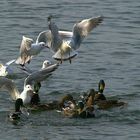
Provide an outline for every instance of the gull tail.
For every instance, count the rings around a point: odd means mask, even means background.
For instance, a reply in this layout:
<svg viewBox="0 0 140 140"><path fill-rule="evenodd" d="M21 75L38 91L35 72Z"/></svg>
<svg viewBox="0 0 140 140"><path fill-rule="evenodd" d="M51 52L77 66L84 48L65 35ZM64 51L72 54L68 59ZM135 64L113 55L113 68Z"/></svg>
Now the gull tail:
<svg viewBox="0 0 140 140"><path fill-rule="evenodd" d="M77 56L78 54L78 52L77 52L72 49L68 50L70 51L64 52L60 49L52 56L55 60L57 60L63 62L61 61L65 61L69 60L71 64L71 59Z"/></svg>

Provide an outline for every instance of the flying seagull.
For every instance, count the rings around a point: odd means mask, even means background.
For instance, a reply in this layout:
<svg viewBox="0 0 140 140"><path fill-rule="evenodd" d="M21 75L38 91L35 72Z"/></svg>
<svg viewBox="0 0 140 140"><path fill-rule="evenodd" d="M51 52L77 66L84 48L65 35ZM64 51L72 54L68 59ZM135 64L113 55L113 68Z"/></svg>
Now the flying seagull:
<svg viewBox="0 0 140 140"><path fill-rule="evenodd" d="M76 50L79 49L80 46L85 37L97 26L103 21L103 17L102 16L94 17L86 19L83 19L82 21L75 23L73 27L72 32L66 31L60 31L56 24L53 22L52 21L52 16L48 17L48 23L49 29L48 31L44 31L39 34L37 38L36 43L38 43L41 41L45 42L51 50L55 53L53 56L53 58L62 62L62 61L69 60L71 63L71 59L75 57L78 54Z"/></svg>
<svg viewBox="0 0 140 140"><path fill-rule="evenodd" d="M44 42L34 43L33 44L33 39L25 37L26 36L23 36L20 47L20 55L16 61L16 63L22 65L23 67L26 63L30 63L30 62L32 58L33 57L37 55L45 48L47 48L47 47Z"/></svg>

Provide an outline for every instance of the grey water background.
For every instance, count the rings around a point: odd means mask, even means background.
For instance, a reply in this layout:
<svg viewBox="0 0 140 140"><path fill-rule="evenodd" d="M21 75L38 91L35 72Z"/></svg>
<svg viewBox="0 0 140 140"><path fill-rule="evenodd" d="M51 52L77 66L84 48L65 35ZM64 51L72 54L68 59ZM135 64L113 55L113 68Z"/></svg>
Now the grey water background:
<svg viewBox="0 0 140 140"><path fill-rule="evenodd" d="M40 91L40 97L42 102L47 102L53 100L59 99L65 94L69 93L76 97L85 92L91 88L97 89L97 84L100 79L104 79L106 83L106 88L104 93L107 98L111 98L120 99L128 103L128 106L124 108L115 108L111 110L97 112L96 119L74 119L66 118L55 111L48 111L30 114L29 119L17 125L14 125L6 119L7 115L14 107L14 102L11 101L7 92L0 91L0 139L9 140L9 139L16 140L45 140L49 139L66 140L91 140L96 139L113 140L138 140L140 137L140 65L140 16L140 1L138 0L87 0L36 0L2 0L0 3L0 61L4 63L17 57L19 53L19 46L23 35L33 38L35 40L39 32L48 29L47 24L47 18L50 14L55 15L54 20L60 29L71 30L74 23L83 19L100 15L104 16L104 20L102 24L92 31L84 41L78 51L79 55L72 62L72 64L65 62L55 71L51 77L42 83L42 87ZM52 54L49 50L45 50L38 55L39 56L33 58L29 67L35 70L39 69L41 67L43 60L48 59L53 62L56 62L51 58ZM17 79L15 81L21 92L24 79Z"/></svg>

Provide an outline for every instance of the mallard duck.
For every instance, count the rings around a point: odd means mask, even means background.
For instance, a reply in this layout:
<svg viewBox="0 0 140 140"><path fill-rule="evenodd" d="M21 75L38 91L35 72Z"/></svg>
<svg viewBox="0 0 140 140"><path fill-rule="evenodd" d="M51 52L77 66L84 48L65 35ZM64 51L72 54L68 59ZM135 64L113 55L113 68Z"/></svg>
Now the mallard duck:
<svg viewBox="0 0 140 140"><path fill-rule="evenodd" d="M59 100L51 101L53 102L44 103L40 103L39 100L39 95L35 93L32 97L30 106L29 106L31 111L40 111L55 110L53 109L57 110L61 110L60 111L64 108L70 105L70 103L71 101L74 105L75 103L75 101L72 95L68 94L64 96Z"/></svg>
<svg viewBox="0 0 140 140"><path fill-rule="evenodd" d="M27 112L27 110L23 104L23 100L20 98L18 98L15 103L15 111L9 114L8 117L10 120L11 121L16 121L21 119L21 117L25 117L23 118L27 117L28 114L29 116L29 112ZM20 108L25 108L24 111L23 113L23 109ZM26 109L26 113L25 115L25 111Z"/></svg>
<svg viewBox="0 0 140 140"><path fill-rule="evenodd" d="M81 118L91 118L95 117L94 111L94 107L92 106L89 107L85 106L85 104L81 101L80 100L76 106L71 105L73 106L71 108L71 106L64 108L63 109L63 114L68 117Z"/></svg>
<svg viewBox="0 0 140 140"><path fill-rule="evenodd" d="M109 109L115 107L122 107L127 105L128 104L122 101L115 100L111 100L107 99L109 100L101 100L96 102L96 105L98 109Z"/></svg>
<svg viewBox="0 0 140 140"><path fill-rule="evenodd" d="M118 107L126 105L127 103L121 101L115 100L111 100L106 98L103 94L104 88L105 88L105 84L104 80L100 80L98 86L98 91L93 90L95 89L90 89L88 93L87 94L86 99L85 97L86 103L86 105L89 106L96 105L97 109L108 109L114 107Z"/></svg>
<svg viewBox="0 0 140 140"><path fill-rule="evenodd" d="M105 84L104 80L100 80L98 84L98 90L95 95L94 99L95 101L102 100L106 100L106 98L103 93L103 92L105 88Z"/></svg>

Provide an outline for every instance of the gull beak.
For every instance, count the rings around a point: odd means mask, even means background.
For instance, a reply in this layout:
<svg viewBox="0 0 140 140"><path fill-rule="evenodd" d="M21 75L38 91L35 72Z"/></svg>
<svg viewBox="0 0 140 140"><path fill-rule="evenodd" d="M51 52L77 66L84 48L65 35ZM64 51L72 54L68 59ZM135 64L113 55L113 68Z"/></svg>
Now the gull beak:
<svg viewBox="0 0 140 140"><path fill-rule="evenodd" d="M45 45L45 48L49 49L51 48L47 45Z"/></svg>

